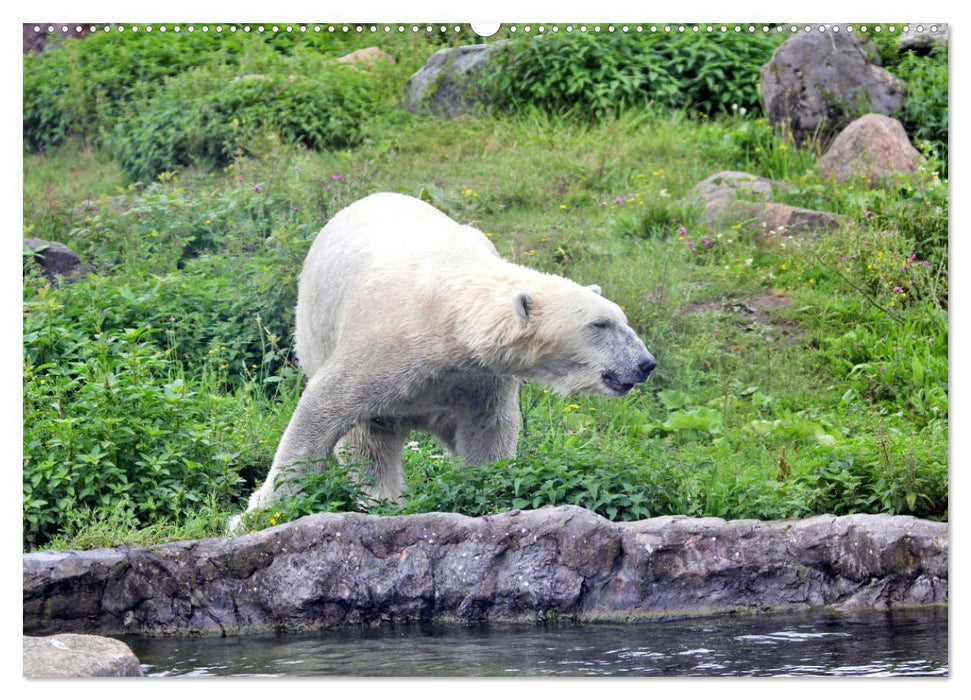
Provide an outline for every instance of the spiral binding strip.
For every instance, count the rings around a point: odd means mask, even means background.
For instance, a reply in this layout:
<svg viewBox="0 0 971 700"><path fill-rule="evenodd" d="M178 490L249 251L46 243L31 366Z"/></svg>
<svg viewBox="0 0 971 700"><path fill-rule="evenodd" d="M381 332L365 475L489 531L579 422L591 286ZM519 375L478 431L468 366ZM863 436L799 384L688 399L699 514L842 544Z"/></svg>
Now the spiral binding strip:
<svg viewBox="0 0 971 700"><path fill-rule="evenodd" d="M281 25L247 24L116 24L34 24L33 32L64 35L103 32L125 33L154 32L179 34L183 32L278 33L407 33L451 33L472 32L486 37L496 30L485 33L475 25L447 24L364 24L329 24L310 23ZM563 32L570 33L678 33L709 34L772 32L795 34L799 32L844 32L879 33L884 31L903 34L931 32L936 33L940 26L936 24L869 25L827 24L757 25L751 24L621 24L558 24L546 25L514 24L506 27L511 34L538 35Z"/></svg>

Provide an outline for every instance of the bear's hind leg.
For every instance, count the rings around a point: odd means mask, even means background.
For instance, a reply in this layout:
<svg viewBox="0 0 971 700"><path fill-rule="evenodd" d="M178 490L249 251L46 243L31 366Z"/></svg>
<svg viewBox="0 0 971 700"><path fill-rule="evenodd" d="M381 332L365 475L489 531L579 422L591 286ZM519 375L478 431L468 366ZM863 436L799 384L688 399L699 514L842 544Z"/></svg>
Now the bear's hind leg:
<svg viewBox="0 0 971 700"><path fill-rule="evenodd" d="M446 450L450 457L454 457L458 454L456 446L456 437L457 427L455 417L450 413L438 413L427 417L416 426L416 429L424 430L429 433L439 441Z"/></svg>
<svg viewBox="0 0 971 700"><path fill-rule="evenodd" d="M373 484L364 484L363 490L372 498L386 500L398 501L404 487L404 478L402 462L402 448L409 431L393 418L376 418L357 425L341 438L334 451L342 465L359 464L363 472L373 479Z"/></svg>

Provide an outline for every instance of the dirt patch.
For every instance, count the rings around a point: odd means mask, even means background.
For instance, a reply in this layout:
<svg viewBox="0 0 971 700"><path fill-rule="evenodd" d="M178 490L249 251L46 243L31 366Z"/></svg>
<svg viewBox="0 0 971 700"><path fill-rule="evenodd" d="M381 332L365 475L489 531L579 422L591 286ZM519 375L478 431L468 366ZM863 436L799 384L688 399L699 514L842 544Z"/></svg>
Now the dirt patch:
<svg viewBox="0 0 971 700"><path fill-rule="evenodd" d="M787 307L791 305L791 300L783 294L763 294L745 300L748 305L754 309L759 310Z"/></svg>

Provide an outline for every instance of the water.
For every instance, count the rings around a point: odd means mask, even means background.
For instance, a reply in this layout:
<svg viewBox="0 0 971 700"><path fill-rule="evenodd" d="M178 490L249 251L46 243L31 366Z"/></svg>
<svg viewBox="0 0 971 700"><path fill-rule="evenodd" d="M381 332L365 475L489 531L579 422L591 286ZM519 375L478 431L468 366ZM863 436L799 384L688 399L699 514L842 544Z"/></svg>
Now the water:
<svg viewBox="0 0 971 700"><path fill-rule="evenodd" d="M810 613L795 615L729 616L631 624L571 624L539 625L496 623L468 626L437 624L415 624L333 630L302 634L231 637L151 638L123 637L139 658L146 676L339 676L344 677L381 676L948 676L948 625L946 608L884 613Z"/></svg>

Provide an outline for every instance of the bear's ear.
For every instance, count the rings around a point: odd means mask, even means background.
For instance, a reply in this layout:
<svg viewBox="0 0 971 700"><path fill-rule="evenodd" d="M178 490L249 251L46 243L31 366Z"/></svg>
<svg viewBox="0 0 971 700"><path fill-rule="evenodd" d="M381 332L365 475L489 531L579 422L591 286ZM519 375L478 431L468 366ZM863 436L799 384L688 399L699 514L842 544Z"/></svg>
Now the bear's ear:
<svg viewBox="0 0 971 700"><path fill-rule="evenodd" d="M525 292L519 292L515 297L514 306L517 316L524 321L528 320L529 315L534 303L531 295Z"/></svg>
<svg viewBox="0 0 971 700"><path fill-rule="evenodd" d="M587 286L587 289L593 292L598 295L602 295L602 290L600 286L596 284L592 284Z"/></svg>

